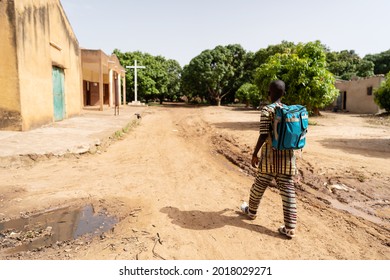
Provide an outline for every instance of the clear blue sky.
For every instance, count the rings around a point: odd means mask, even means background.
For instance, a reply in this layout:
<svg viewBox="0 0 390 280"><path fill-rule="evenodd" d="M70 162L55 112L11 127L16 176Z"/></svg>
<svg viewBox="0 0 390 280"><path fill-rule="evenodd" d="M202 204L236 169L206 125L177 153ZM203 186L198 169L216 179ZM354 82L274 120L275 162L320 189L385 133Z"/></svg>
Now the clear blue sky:
<svg viewBox="0 0 390 280"><path fill-rule="evenodd" d="M212 49L218 45L239 44L246 50L254 52L269 45L277 44L284 40L297 43L319 40L333 51L354 50L362 57L367 54L379 53L390 49L390 37L389 33L390 21L390 0L384 0L234 0L66 0L60 0L82 48L99 49L110 55L115 48L125 52L139 51L162 56L168 59L175 59L183 66L189 63L191 59L207 49Z"/></svg>

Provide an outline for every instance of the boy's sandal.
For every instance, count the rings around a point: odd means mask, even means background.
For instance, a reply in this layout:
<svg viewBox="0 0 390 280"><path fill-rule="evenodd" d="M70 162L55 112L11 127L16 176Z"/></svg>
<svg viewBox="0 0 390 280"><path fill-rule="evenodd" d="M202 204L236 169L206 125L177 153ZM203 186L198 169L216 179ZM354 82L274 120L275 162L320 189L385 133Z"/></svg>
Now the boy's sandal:
<svg viewBox="0 0 390 280"><path fill-rule="evenodd" d="M257 218L257 215L255 215L251 213L247 212L249 213L246 213L249 218L249 219L254 220Z"/></svg>
<svg viewBox="0 0 390 280"><path fill-rule="evenodd" d="M254 220L258 217L256 216L258 215L250 213L249 210L249 206L244 202L241 206L240 208L243 214L244 213L249 219Z"/></svg>
<svg viewBox="0 0 390 280"><path fill-rule="evenodd" d="M281 226L278 230L280 234L282 234L290 238L296 237L295 236L295 230L293 229L288 229L284 226Z"/></svg>

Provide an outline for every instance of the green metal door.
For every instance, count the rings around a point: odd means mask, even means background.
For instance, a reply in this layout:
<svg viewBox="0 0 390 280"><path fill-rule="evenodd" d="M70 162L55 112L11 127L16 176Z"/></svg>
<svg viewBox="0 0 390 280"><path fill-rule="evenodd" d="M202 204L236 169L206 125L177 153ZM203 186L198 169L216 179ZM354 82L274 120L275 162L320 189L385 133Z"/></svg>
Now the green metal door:
<svg viewBox="0 0 390 280"><path fill-rule="evenodd" d="M63 120L65 115L64 92L64 73L63 69L57 67L53 67L52 74L53 85L54 107L54 117L55 121L59 121Z"/></svg>

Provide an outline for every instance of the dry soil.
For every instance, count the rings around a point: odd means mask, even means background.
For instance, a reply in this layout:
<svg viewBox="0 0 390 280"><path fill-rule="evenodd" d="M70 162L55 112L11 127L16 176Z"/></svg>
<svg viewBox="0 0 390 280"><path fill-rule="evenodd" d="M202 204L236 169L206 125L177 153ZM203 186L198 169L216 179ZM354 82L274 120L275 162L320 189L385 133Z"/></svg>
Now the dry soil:
<svg viewBox="0 0 390 280"><path fill-rule="evenodd" d="M46 159L27 160L0 170L0 259L69 259L186 260L293 259L308 260L331 259L365 260L390 259L390 126L373 122L371 118L357 115L323 112L322 117L311 117L307 145L298 158L300 173L296 181L298 204L298 218L297 237L291 240L280 235L276 230L283 222L281 197L275 185L267 190L261 203L258 217L255 221L248 220L238 212L241 201L247 200L256 170L250 166L251 153L258 137L259 111L242 108L226 107L194 107L173 105L150 107L145 111L139 124L122 137L90 153Z"/></svg>

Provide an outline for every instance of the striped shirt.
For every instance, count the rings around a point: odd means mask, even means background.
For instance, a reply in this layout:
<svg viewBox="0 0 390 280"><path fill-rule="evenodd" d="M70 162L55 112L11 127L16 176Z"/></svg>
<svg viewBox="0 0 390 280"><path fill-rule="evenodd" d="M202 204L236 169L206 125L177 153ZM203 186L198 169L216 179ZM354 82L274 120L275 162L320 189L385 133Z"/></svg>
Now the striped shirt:
<svg viewBox="0 0 390 280"><path fill-rule="evenodd" d="M296 161L296 157L293 150L277 150L272 147L272 128L275 112L274 108L269 106L265 106L261 111L260 120L260 134L267 134L267 139L261 148L261 152L260 163L259 168L262 173L276 173L288 175L297 175Z"/></svg>

